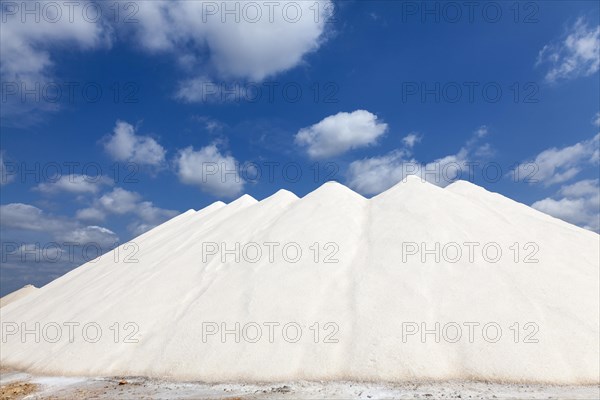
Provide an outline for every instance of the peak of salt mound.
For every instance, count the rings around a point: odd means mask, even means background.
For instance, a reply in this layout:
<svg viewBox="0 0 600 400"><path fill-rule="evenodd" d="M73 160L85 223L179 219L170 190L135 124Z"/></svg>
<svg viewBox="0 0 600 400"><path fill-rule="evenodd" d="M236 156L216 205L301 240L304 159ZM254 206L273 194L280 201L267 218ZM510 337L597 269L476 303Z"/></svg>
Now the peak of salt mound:
<svg viewBox="0 0 600 400"><path fill-rule="evenodd" d="M413 197L437 195L441 195L441 188L435 185L416 175L407 175L399 182L385 191L373 197L379 199L397 196L409 196Z"/></svg>
<svg viewBox="0 0 600 400"><path fill-rule="evenodd" d="M242 206L255 204L259 201L247 194L244 194L235 200L226 205L229 206Z"/></svg>
<svg viewBox="0 0 600 400"><path fill-rule="evenodd" d="M205 207L195 212L194 215L200 216L205 215L221 208L227 205L224 202L220 201L216 201Z"/></svg>
<svg viewBox="0 0 600 400"><path fill-rule="evenodd" d="M247 194L245 194L231 202L221 207L215 205L217 211L222 215L224 214L231 215L236 212L240 210L258 203L258 200Z"/></svg>
<svg viewBox="0 0 600 400"><path fill-rule="evenodd" d="M344 185L336 181L328 181L323 184L319 187L313 191L307 194L303 199L318 199L330 201L342 201L345 199L350 199L365 200L365 198Z"/></svg>
<svg viewBox="0 0 600 400"><path fill-rule="evenodd" d="M262 200L260 203L278 202L282 202L297 200L300 198L297 195L290 191L284 189L280 189L275 193L268 197Z"/></svg>

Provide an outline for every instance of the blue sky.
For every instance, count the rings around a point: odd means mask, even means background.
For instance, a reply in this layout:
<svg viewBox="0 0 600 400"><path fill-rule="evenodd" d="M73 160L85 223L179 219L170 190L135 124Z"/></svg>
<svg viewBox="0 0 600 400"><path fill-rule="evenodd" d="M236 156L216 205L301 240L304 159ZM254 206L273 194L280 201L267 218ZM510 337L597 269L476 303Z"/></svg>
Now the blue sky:
<svg viewBox="0 0 600 400"><path fill-rule="evenodd" d="M400 181L406 173L415 173L442 187L460 177L588 229L600 230L599 148L600 104L599 58L600 36L598 1L496 2L308 1L228 3L228 13L221 2L83 2L71 9L64 2L2 2L1 51L1 215L2 253L0 296L31 282L41 286L82 262L82 248L91 243L105 251L188 209L199 209L217 200L230 201L246 192L260 200L285 187L301 197L332 178L369 197ZM67 243L75 243L70 258Z"/></svg>

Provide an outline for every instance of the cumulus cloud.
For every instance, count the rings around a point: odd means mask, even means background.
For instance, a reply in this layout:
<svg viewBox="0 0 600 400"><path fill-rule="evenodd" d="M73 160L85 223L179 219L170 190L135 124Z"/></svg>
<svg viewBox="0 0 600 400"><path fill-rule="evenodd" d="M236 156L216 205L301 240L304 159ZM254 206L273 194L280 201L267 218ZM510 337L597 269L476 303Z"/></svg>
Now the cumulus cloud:
<svg viewBox="0 0 600 400"><path fill-rule="evenodd" d="M50 214L35 206L21 203L12 203L0 206L0 244L3 250L2 272L0 276L0 285L5 291L9 288L16 289L28 283L42 285L64 274L73 268L93 259L110 250L119 242L119 238L112 230L96 225L87 225L68 217Z"/></svg>
<svg viewBox="0 0 600 400"><path fill-rule="evenodd" d="M39 262L44 259L56 260L61 258L67 251L58 246L49 246L45 248L37 243L23 243L18 247L14 253L21 256L19 261L22 263L29 261L34 261ZM4 243L5 247L11 252L12 248L11 244ZM10 258L11 254L5 254L5 262Z"/></svg>
<svg viewBox="0 0 600 400"><path fill-rule="evenodd" d="M104 139L104 149L114 160L132 162L142 165L148 165L157 167L163 165L165 161L165 149L152 138L148 136L137 135L135 129L131 124L118 120L112 134Z"/></svg>
<svg viewBox="0 0 600 400"><path fill-rule="evenodd" d="M41 209L31 205L20 203L13 203L0 206L0 224L4 227L36 231L59 231L65 222L64 220L58 218L45 215Z"/></svg>
<svg viewBox="0 0 600 400"><path fill-rule="evenodd" d="M267 77L292 68L300 64L306 54L318 49L323 41L326 24L332 13L333 3L328 0L320 0L316 2L303 2L285 1L270 4L253 2L249 5L245 2L165 1L155 1L139 2L139 12L136 16L139 22L133 26L134 36L141 46L151 53L172 53L182 66L191 70L201 68L220 78L262 80Z"/></svg>
<svg viewBox="0 0 600 400"><path fill-rule="evenodd" d="M559 192L562 195L566 197L579 197L591 195L599 195L599 179L587 179L562 187Z"/></svg>
<svg viewBox="0 0 600 400"><path fill-rule="evenodd" d="M216 144L214 143L195 151L191 146L179 151L175 161L178 176L181 182L185 184L197 186L203 191L218 197L234 197L238 195L242 192L245 182L241 177L239 171L239 164L233 156L221 153Z"/></svg>
<svg viewBox="0 0 600 400"><path fill-rule="evenodd" d="M295 143L299 146L306 148L307 154L314 159L320 159L339 155L353 149L364 147L375 144L378 138L382 136L388 129L388 125L380 121L377 116L365 110L357 110L351 113L343 112L329 116L314 125L301 129L295 136Z"/></svg>
<svg viewBox="0 0 600 400"><path fill-rule="evenodd" d="M89 226L83 227L67 232L63 235L63 239L67 242L84 243L94 243L104 250L117 243L118 239L115 233L108 229L103 227L93 225Z"/></svg>
<svg viewBox="0 0 600 400"><path fill-rule="evenodd" d="M34 188L36 190L46 194L70 193L77 194L95 194L99 192L103 186L112 185L113 181L107 177L97 176L92 176L77 174L73 174L69 175L63 175L54 181L41 183Z"/></svg>
<svg viewBox="0 0 600 400"><path fill-rule="evenodd" d="M2 11L3 20L0 53L2 60L0 70L4 80L31 82L47 77L48 68L54 63L49 52L54 48L60 46L73 46L79 49L87 50L112 44L110 28L102 20L91 21L83 11L89 1L80 2L76 11L68 15L61 5L51 4L55 2L41 0L30 6L15 2L11 4L3 4ZM26 10L37 10L25 15Z"/></svg>
<svg viewBox="0 0 600 400"><path fill-rule="evenodd" d="M539 53L536 65L550 65L545 77L546 81L551 83L560 80L576 78L582 76L589 76L598 72L600 65L600 26L595 24L590 27L583 18L579 18L570 28L563 38L558 42L545 45Z"/></svg>
<svg viewBox="0 0 600 400"><path fill-rule="evenodd" d="M102 209L90 207L88 208L81 209L76 212L76 218L80 220L93 221L101 221L105 219L106 215Z"/></svg>
<svg viewBox="0 0 600 400"><path fill-rule="evenodd" d="M120 188L115 188L110 192L105 194L93 201L91 206L77 211L76 216L78 219L88 221L101 221L105 219L110 215L131 215L136 219L128 225L128 230L133 234L138 235L152 228L177 215L178 211L159 208L149 201L143 201L142 197L139 193L133 192Z"/></svg>
<svg viewBox="0 0 600 400"><path fill-rule="evenodd" d="M0 74L7 101L3 102L2 113L4 117L18 115L35 109L48 110L56 109L56 105L39 101L21 101L21 93L35 88L36 83L41 86L53 81L53 68L55 64L54 50L67 48L82 51L108 47L112 42L112 28L102 20L92 22L86 18L83 9L91 2L87 1L78 2L71 14L62 3L47 1L37 1L32 3L20 2L3 2L1 11L2 21L2 33L0 37ZM25 15L23 10L35 10L32 14ZM30 100L31 96L24 98Z"/></svg>
<svg viewBox="0 0 600 400"><path fill-rule="evenodd" d="M566 221L596 232L600 232L600 183L598 179L587 179L562 187L554 198L550 197L543 199L532 204L533 208Z"/></svg>
<svg viewBox="0 0 600 400"><path fill-rule="evenodd" d="M404 179L408 175L416 175L429 182L441 186L446 186L456 180L461 178L463 174L470 170L468 163L473 156L478 154L482 147L490 147L486 144L480 145L478 140L483 137L482 128L478 129L461 149L457 153L445 156L428 163L421 162L412 157L412 153L409 147L394 150L384 155L356 160L350 164L347 172L346 179L348 186L360 193L366 195L376 195L388 189Z"/></svg>
<svg viewBox="0 0 600 400"><path fill-rule="evenodd" d="M80 245L84 245L90 242L94 242L105 246L103 250L107 250L109 244L114 244L118 239L115 233L105 228L97 226L86 226L66 217L56 216L46 213L39 208L28 204L18 203L12 203L0 206L0 226L4 229L13 229L25 231L42 232L49 235L56 240L60 242L74 242Z"/></svg>
<svg viewBox="0 0 600 400"><path fill-rule="evenodd" d="M600 112L598 112L594 117L592 122L596 127L600 127Z"/></svg>
<svg viewBox="0 0 600 400"><path fill-rule="evenodd" d="M155 207L152 202L144 201L138 205L135 212L139 219L133 222L128 225L128 230L135 235L139 235L159 225L167 220L172 218L178 214L178 212Z"/></svg>
<svg viewBox="0 0 600 400"><path fill-rule="evenodd" d="M463 148L458 153L440 158L428 163L422 163L411 157L409 152L402 150L395 150L385 155L353 161L349 167L347 175L347 185L360 193L366 195L376 195L388 189L404 179L407 175L416 175L429 182L441 186L446 186L459 178L463 171L467 171L468 151Z"/></svg>
<svg viewBox="0 0 600 400"><path fill-rule="evenodd" d="M519 165L516 172L519 177L527 178L528 183L540 183L545 186L556 184L564 183L578 175L584 167L592 165L597 165L599 160L600 133L591 139L582 141L570 146L559 148L554 147L543 151L537 155L534 159Z"/></svg>
<svg viewBox="0 0 600 400"><path fill-rule="evenodd" d="M138 202L142 197L137 193L128 191L121 188L116 188L109 193L103 195L98 201L98 203L105 211L119 215L131 212L135 210Z"/></svg>
<svg viewBox="0 0 600 400"><path fill-rule="evenodd" d="M37 84L53 83L57 51L65 49L84 51L110 47L116 37L125 38L136 48L151 54L172 56L186 76L180 83L177 97L187 101L198 101L197 70L212 80L230 81L238 79L260 81L303 64L306 55L319 49L327 37L327 25L333 14L334 5L332 0L263 2L233 1L229 2L165 0L129 2L136 7L127 7L128 11L135 10L134 23L127 23L130 16L121 8L121 14L116 21L114 4L86 0L70 4L43 0L34 2L4 2L2 9L2 34L0 38L0 73L3 83L11 84L9 90L17 92L2 107L2 116L13 116L36 110L50 111L59 109L58 103L42 101L22 102L20 94L24 89L30 90ZM23 9L38 9L35 14L23 15ZM39 118L37 114L30 114L27 121Z"/></svg>

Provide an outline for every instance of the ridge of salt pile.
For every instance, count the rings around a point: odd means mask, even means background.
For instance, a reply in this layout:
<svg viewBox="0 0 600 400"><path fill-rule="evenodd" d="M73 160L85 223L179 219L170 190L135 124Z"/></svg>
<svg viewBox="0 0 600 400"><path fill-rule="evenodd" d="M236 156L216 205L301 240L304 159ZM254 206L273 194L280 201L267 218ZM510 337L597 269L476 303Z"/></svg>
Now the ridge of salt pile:
<svg viewBox="0 0 600 400"><path fill-rule="evenodd" d="M328 182L301 199L284 189L261 201L245 195L227 205L218 201L199 211L190 210L149 231L105 255L2 307L2 366L48 374L104 376L133 375L213 382L238 381L340 380L398 381L469 379L511 382L531 381L558 384L596 384L599 376L599 292L600 240L598 234L576 227L468 182L458 181L443 189L412 177L369 200L338 183ZM21 328L34 330L39 322L39 343ZM76 322L69 338L68 323Z"/></svg>

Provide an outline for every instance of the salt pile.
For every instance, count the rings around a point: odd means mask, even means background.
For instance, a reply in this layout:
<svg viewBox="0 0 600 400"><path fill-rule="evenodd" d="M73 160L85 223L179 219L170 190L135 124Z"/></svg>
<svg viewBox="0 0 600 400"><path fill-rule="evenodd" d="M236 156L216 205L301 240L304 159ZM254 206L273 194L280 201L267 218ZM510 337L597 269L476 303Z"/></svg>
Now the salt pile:
<svg viewBox="0 0 600 400"><path fill-rule="evenodd" d="M1 298L0 299L0 308L5 306L30 294L39 289L32 285L27 285L22 288L7 295Z"/></svg>
<svg viewBox="0 0 600 400"><path fill-rule="evenodd" d="M599 295L600 236L559 220L462 180L443 189L411 177L369 201L338 183L328 183L301 199L283 190L260 202L246 195L227 205L219 202L199 211L188 211L107 254L76 269L23 298L2 308L2 365L38 373L72 375L136 375L211 382L234 381L349 380L395 381L466 379L496 381L588 384L599 382Z"/></svg>

